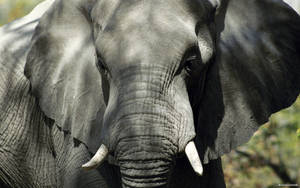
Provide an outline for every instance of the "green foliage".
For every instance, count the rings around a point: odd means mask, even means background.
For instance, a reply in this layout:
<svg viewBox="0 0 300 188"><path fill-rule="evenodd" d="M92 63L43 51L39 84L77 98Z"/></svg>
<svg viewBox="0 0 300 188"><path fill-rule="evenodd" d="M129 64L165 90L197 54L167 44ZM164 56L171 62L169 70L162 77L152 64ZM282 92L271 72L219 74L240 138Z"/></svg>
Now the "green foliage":
<svg viewBox="0 0 300 188"><path fill-rule="evenodd" d="M247 144L238 148L238 152L234 151L228 155L223 157L224 172L226 180L227 186L232 188L245 187L271 187L278 184L287 184L289 180L300 185L300 96L293 106L273 115L268 123L261 127ZM249 156L242 155L245 153L249 154ZM288 176L288 178L284 178L284 174ZM280 167L277 170L274 166Z"/></svg>
<svg viewBox="0 0 300 188"><path fill-rule="evenodd" d="M0 26L18 18L19 18L29 13L35 5L44 0L0 0Z"/></svg>

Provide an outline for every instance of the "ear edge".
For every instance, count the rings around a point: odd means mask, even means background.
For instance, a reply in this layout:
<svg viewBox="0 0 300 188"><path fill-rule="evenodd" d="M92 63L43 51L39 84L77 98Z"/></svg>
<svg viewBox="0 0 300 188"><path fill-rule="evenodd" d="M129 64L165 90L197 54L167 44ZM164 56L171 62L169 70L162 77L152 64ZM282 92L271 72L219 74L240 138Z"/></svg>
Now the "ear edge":
<svg viewBox="0 0 300 188"><path fill-rule="evenodd" d="M95 152L101 143L98 143L100 137L102 117L106 106L103 100L103 96L101 84L101 76L97 69L95 59L95 47L90 35L92 34L85 25L77 22L83 21L88 22L81 12L72 11L70 15L70 10L62 11L58 13L58 7L54 7L52 10L42 17L41 21L34 34L32 47L28 55L24 73L31 83L31 90L38 100L39 105L46 116L55 121L55 124L65 131L70 132L73 137L88 146L90 151ZM61 26L61 19L69 18L69 15L73 18L65 22L63 27L75 29L70 32L60 32ZM77 40L86 46L80 46L72 45ZM65 41L71 36L75 36L75 41ZM67 58L65 53L69 53L71 58ZM71 56L76 52L76 58ZM60 5L57 2L56 6ZM89 28L92 25L88 24Z"/></svg>
<svg viewBox="0 0 300 188"><path fill-rule="evenodd" d="M208 82L206 82L205 89L206 93L202 101L201 107L204 111L210 108L207 113L199 114L199 124L197 127L197 141L201 155L204 159L204 163L208 163L211 160L216 159L248 141L260 125L267 122L271 114L289 106L296 100L300 90L300 33L300 23L299 16L279 2L267 0L263 2L255 2L258 0L251 0L247 2L252 8L247 7L246 11L242 9L236 9L242 3L234 0L229 3L224 14L225 20L218 18L219 22L217 26L222 33L218 38L218 45L217 53L223 55L216 57L216 62L212 62L209 68ZM272 40L271 43L280 54L276 53L272 47L259 44L260 46L250 45L250 48L238 42L236 46L232 39L241 39L241 35L246 27L231 25L230 18L235 17L241 12L245 19L241 16L238 17L239 20L246 20L248 12L257 9L256 14L263 14L265 13L257 8L259 3L264 3L270 6L261 6L263 7L271 7L272 11L277 12L281 10L283 15L278 16L272 20L268 20L268 16L264 17L266 25L260 26L257 32L255 24L253 30L249 27L251 32L259 37L257 41ZM242 62L251 61L247 57L250 49L254 51L262 53L258 50L263 46L275 57L273 63L262 56L255 59L262 64L257 63L255 70L262 71L257 73L249 71L235 71L237 64L241 68L250 66ZM252 89L247 89L238 85L232 87L236 89L230 89L232 86L228 80L237 80L244 73L250 77L239 82L252 84ZM274 75L260 76L261 72L265 71L264 67L271 66ZM256 33L261 29L270 34L270 38ZM287 27L282 26L275 31L273 26L277 23L287 25ZM249 110L243 110L243 108L236 108L236 106L243 106ZM230 101L240 100L240 102L227 103ZM274 87L265 91L264 87ZM277 36L281 36L283 40L278 40ZM254 101L250 96L257 97ZM240 44L243 48L237 50ZM233 52L229 47L233 47ZM215 116L210 115L210 113L215 114ZM245 95L245 92L251 93ZM250 25L254 24L249 21ZM245 120L239 120L245 118Z"/></svg>

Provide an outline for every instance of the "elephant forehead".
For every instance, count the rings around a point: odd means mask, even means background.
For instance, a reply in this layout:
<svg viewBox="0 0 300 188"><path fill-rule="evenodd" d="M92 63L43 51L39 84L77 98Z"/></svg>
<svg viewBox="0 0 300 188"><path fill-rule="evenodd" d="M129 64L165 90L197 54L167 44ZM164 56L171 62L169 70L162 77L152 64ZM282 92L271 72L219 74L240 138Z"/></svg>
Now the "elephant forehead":
<svg viewBox="0 0 300 188"><path fill-rule="evenodd" d="M120 0L103 0L97 2L94 6L92 13L93 20L97 21L102 29L110 29L116 27L115 25L121 26L118 29L123 29L130 26L130 24L134 24L138 23L143 25L147 22L153 24L161 22L165 22L165 24L172 24L172 20L181 22L187 26L189 24L193 25L193 22L203 15L206 10L202 1L198 0L163 0L165 1L157 0L128 0L124 1Z"/></svg>
<svg viewBox="0 0 300 188"><path fill-rule="evenodd" d="M121 35L110 36L98 38L96 41L96 47L107 63L112 62L128 63L133 62L140 62L147 63L155 61L156 63L161 62L168 60L174 60L175 56L181 57L186 49L196 43L196 37L193 41L192 39L187 40L182 36L177 33L171 33L171 32L158 35L158 34L150 31L140 32L138 29L129 33L125 33Z"/></svg>
<svg viewBox="0 0 300 188"><path fill-rule="evenodd" d="M197 40L195 32L195 27L197 19L184 5L175 0L171 2L165 1L133 1L122 1L112 0L114 1L107 2L103 1L103 4L97 5L97 8L93 10L93 16L98 15L99 17L92 19L96 20L99 32L97 36L96 45L100 52L108 62L114 62L122 60L124 62L153 61L153 57L157 58L161 61L164 61L164 58L170 59L175 53L179 56L186 48L194 44Z"/></svg>
<svg viewBox="0 0 300 188"><path fill-rule="evenodd" d="M157 0L147 1L135 1L131 0L125 1L113 0L111 1L100 1L95 6L92 12L92 19L96 28L98 37L104 37L105 34L109 36L116 37L116 35L137 34L137 32L144 35L143 37L147 39L147 35L152 40L154 34L167 38L172 33L182 34L182 36L195 36L195 26L199 16L198 14L194 14L190 7L182 3L178 0L168 1L170 0L161 1Z"/></svg>

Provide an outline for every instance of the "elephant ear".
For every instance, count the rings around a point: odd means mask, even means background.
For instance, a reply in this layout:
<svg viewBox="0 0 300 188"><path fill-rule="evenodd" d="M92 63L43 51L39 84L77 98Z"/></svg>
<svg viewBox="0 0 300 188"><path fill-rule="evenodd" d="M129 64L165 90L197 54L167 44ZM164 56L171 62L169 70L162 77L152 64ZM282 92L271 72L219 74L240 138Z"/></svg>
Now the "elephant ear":
<svg viewBox="0 0 300 188"><path fill-rule="evenodd" d="M215 21L215 27L218 32L217 41L217 54L207 71L207 75L200 105L198 106L199 114L197 122L197 140L199 149L206 164L210 160L215 159L248 141L255 131L263 124L268 121L271 114L289 106L293 103L299 94L300 88L300 17L286 4L279 0L232 0L228 1L224 1L220 8Z"/></svg>
<svg viewBox="0 0 300 188"><path fill-rule="evenodd" d="M106 106L103 97L101 76L97 68L96 63L97 59L93 41L91 24L86 12L85 8L80 5L80 1L73 1L57 0L52 7L41 19L32 40L32 47L27 57L25 69L25 74L31 83L31 89L33 93L38 99L40 107L47 117L53 119L62 130L70 132L73 137L87 145L92 153L99 147L99 142L102 117Z"/></svg>

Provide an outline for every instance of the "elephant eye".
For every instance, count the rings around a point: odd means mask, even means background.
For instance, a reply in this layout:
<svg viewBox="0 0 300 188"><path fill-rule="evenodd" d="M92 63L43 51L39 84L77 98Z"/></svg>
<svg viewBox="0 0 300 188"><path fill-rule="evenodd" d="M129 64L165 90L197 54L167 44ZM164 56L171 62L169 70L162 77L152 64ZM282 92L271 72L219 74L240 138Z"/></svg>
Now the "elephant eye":
<svg viewBox="0 0 300 188"><path fill-rule="evenodd" d="M190 72L190 71L194 70L194 69L197 65L198 64L196 55L193 55L186 59L185 66L186 71Z"/></svg>
<svg viewBox="0 0 300 188"><path fill-rule="evenodd" d="M202 62L200 57L201 56L196 53L193 53L195 54L189 56L185 61L185 69L187 73L189 73L197 71L202 67Z"/></svg>
<svg viewBox="0 0 300 188"><path fill-rule="evenodd" d="M202 63L201 58L200 52L199 51L198 46L194 46L186 50L185 54L183 56L177 71L175 74L176 75L180 74L183 71L189 75L191 76L193 75L192 72L194 72L197 70L198 70Z"/></svg>

